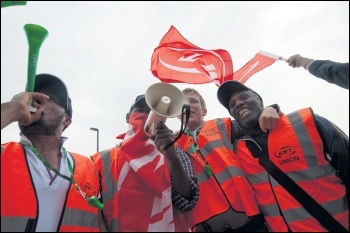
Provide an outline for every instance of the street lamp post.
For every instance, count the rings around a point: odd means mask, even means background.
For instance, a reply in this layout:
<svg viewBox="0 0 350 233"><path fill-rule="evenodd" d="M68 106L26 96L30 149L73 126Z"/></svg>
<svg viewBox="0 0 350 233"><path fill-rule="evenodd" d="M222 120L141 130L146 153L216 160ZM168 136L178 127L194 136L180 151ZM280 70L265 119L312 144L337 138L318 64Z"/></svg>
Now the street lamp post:
<svg viewBox="0 0 350 233"><path fill-rule="evenodd" d="M99 129L93 127L91 128L90 129L90 130L98 132L97 133L97 152L99 152Z"/></svg>

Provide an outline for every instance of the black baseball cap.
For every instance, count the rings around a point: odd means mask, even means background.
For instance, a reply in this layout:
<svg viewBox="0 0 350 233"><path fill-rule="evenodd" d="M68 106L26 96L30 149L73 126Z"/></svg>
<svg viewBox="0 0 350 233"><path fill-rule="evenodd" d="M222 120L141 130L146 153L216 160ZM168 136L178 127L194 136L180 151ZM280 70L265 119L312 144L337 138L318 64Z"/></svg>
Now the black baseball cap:
<svg viewBox="0 0 350 233"><path fill-rule="evenodd" d="M249 91L257 95L262 103L263 101L263 100L259 94L254 91L243 84L237 81L230 80L223 83L223 84L219 86L217 93L217 97L220 103L228 110L229 110L229 102L231 95L232 95L237 92L248 91Z"/></svg>
<svg viewBox="0 0 350 233"><path fill-rule="evenodd" d="M68 93L68 90L64 82L59 78L53 75L49 74L38 74L35 81L34 92L38 92L43 93L48 95L52 95L59 104L66 109L67 113L71 119L72 117L72 105L71 100Z"/></svg>
<svg viewBox="0 0 350 233"><path fill-rule="evenodd" d="M135 100L135 101L130 108L129 113L131 112L134 107L146 104L145 96L143 93L142 95L138 95Z"/></svg>

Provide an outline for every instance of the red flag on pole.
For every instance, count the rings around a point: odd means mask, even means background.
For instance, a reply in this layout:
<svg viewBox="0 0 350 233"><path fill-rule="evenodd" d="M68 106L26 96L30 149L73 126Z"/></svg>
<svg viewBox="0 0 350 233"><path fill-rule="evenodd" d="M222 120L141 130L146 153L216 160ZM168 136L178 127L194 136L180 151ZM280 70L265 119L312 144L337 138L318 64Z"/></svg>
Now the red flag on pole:
<svg viewBox="0 0 350 233"><path fill-rule="evenodd" d="M151 70L152 74L163 82L168 83L179 83L200 84L212 82L219 86L225 81L233 79L233 66L230 54L225 50L220 49L212 50L205 50L191 43L181 35L177 29L173 26L172 26L160 42L159 46L154 49L151 62Z"/></svg>
<svg viewBox="0 0 350 233"><path fill-rule="evenodd" d="M284 59L280 56L265 52L260 50L252 59L241 68L237 71L234 73L234 77L233 80L237 81L243 84L244 83L253 75L258 72L267 67L271 65L277 60L281 60Z"/></svg>

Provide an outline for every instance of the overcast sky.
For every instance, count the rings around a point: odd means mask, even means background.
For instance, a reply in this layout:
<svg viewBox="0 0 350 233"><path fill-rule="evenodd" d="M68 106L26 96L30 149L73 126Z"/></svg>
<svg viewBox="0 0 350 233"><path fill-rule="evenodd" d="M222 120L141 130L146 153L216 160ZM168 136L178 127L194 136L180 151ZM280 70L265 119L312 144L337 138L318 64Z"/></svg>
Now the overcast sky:
<svg viewBox="0 0 350 233"><path fill-rule="evenodd" d="M291 2L243 2L199 1L135 2L131 1L105 2L70 1L64 2L29 2L24 6L14 6L1 8L1 103L9 101L14 95L24 90L26 85L29 47L23 26L28 23L41 25L50 33L41 46L37 67L37 73L50 73L58 76L64 80L68 87L73 107L73 123L63 134L69 138L64 145L69 151L76 152L89 156L96 152L97 134L89 128L94 127L99 129L99 149L104 150L115 146L119 141L115 137L129 128L124 118L136 96L144 93L149 86L160 81L152 75L150 70L152 53L172 24L190 42L204 49L224 49L230 53L235 71L242 67L260 50L282 56L286 58L297 53L310 58L349 62L349 1ZM285 114L301 108L312 107L314 112L334 122L349 136L349 91L314 77L302 68L293 69L284 62L279 61L251 77L245 84L260 94L264 99L265 105L278 103ZM181 90L186 87L192 87L201 92L207 103L208 112L206 119L229 116L228 112L217 100L217 86L213 83L195 85L185 84L173 84ZM19 141L19 131L17 123L13 123L1 131L1 142ZM175 118L167 118L168 126L174 130L180 129L180 122Z"/></svg>

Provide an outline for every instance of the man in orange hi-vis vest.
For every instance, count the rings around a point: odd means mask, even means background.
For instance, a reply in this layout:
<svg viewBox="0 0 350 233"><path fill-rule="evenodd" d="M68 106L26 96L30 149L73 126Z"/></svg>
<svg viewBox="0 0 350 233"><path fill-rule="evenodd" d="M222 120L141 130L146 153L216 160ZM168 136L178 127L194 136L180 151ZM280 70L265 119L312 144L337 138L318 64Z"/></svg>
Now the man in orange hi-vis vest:
<svg viewBox="0 0 350 233"><path fill-rule="evenodd" d="M99 152L91 156L98 169L101 180L101 200L104 204L103 213L103 220L109 232L172 232L176 231L180 232L189 231L189 227L182 213L192 209L195 205L198 199L199 192L197 184L197 180L192 167L186 155L180 150L176 150L172 148L162 152L158 151L154 143L144 129L150 110L145 101L145 95L138 95L126 116L126 120L129 125L129 130L122 137L123 141L120 146ZM166 140L158 144L163 147L166 142L173 139L173 135L168 131L162 139Z"/></svg>
<svg viewBox="0 0 350 233"><path fill-rule="evenodd" d="M1 232L53 232L60 231L71 232L75 231L86 232L90 231L99 232L98 218L99 208L103 207L97 198L99 185L98 175L93 163L88 157L67 151L62 145L67 138L61 136L63 132L72 123L72 106L67 87L61 79L50 74L40 74L36 76L34 92L23 92L16 95L8 102L1 104L1 129L14 122L18 122L20 130L20 142L9 142L1 145Z"/></svg>
<svg viewBox="0 0 350 233"><path fill-rule="evenodd" d="M278 232L349 232L349 202L348 198L349 186L349 139L340 129L327 119L315 114L310 107L298 110L281 117L279 123L276 128L264 133L258 126L258 120L263 108L262 98L255 92L246 86L236 81L227 81L220 86L217 93L219 101L229 112L244 132L244 136L234 143L234 154L253 189L258 205L268 224L270 230Z"/></svg>
<svg viewBox="0 0 350 233"><path fill-rule="evenodd" d="M185 212L186 219L192 231L203 232L222 232L226 231L243 232L263 232L267 231L264 219L259 210L251 187L240 168L240 166L233 158L232 141L240 136L240 132L234 121L232 123L230 118L221 118L212 120L204 121L204 117L208 114L205 102L199 92L192 88L187 88L182 91L186 97L187 103L190 108L190 116L186 128L186 133L181 136L177 143L188 156L194 168L195 173L197 177L200 191L199 199L196 205L191 211ZM279 120L279 115L276 109L272 107L267 107L261 119L261 127L266 130L276 127ZM161 139L166 126L160 122L156 132L157 138Z"/></svg>

